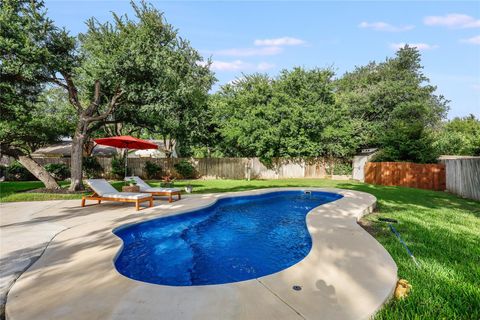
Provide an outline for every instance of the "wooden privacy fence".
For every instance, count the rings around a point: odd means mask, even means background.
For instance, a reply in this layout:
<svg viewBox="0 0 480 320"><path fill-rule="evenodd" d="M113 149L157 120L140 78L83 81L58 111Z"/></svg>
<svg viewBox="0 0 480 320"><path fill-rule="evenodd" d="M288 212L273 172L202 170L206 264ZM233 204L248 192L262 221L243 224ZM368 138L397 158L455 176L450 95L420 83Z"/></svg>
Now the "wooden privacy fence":
<svg viewBox="0 0 480 320"><path fill-rule="evenodd" d="M295 178L324 178L330 175L329 162L322 158L304 159L276 159L276 165L272 168L268 168L257 158L128 158L128 173L146 178L145 163L148 161L161 166L163 172L174 172L174 165L185 159L192 164L196 170L199 177L217 179L245 179L250 177L252 179L272 179ZM102 168L101 176L109 178L112 168L111 164L112 158L104 157L95 157ZM34 158L39 164L44 165L51 163L63 163L70 167L70 158Z"/></svg>
<svg viewBox="0 0 480 320"><path fill-rule="evenodd" d="M480 157L471 157L467 158L447 159L440 160L444 163L446 170L446 189L450 192L469 199L480 200Z"/></svg>
<svg viewBox="0 0 480 320"><path fill-rule="evenodd" d="M390 186L400 186L434 190L444 191L446 187L446 183L445 166L442 164L419 164L407 162L370 162L366 164L365 171L365 181L366 183Z"/></svg>

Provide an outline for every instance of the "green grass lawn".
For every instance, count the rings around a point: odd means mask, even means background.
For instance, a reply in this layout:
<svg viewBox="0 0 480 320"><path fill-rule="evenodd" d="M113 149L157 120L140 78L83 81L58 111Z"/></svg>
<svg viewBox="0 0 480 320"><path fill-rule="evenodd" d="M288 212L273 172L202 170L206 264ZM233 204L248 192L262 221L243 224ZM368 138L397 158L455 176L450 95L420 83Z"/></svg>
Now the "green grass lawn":
<svg viewBox="0 0 480 320"><path fill-rule="evenodd" d="M378 198L378 208L377 212L364 218L362 222L369 225L369 230L393 257L398 266L398 276L408 280L414 287L409 297L402 301L391 301L376 315L377 319L480 319L480 202L462 199L448 193L398 187L375 186L349 181L339 181L312 179L290 179L288 180L255 180L250 182L242 180L196 180L175 182L178 188L191 183L196 193L204 193L234 191L271 187L305 186L334 187L369 192ZM71 198L80 198L82 194L70 195L60 195L25 193L21 191L42 187L41 182L1 182L0 187L0 201L22 201ZM378 222L378 216L397 219L399 223L395 226L422 266L417 268L402 246L389 229L387 224ZM122 187L122 182L113 182L114 186L118 189ZM159 181L149 181L153 185L158 185Z"/></svg>

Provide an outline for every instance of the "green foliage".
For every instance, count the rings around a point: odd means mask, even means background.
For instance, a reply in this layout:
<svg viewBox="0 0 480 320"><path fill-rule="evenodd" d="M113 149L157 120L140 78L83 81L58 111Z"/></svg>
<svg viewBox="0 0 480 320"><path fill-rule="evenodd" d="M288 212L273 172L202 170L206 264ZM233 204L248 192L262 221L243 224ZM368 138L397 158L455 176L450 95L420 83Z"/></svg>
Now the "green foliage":
<svg viewBox="0 0 480 320"><path fill-rule="evenodd" d="M17 161L13 161L10 165L6 167L6 179L13 181L28 181L37 180L24 166Z"/></svg>
<svg viewBox="0 0 480 320"><path fill-rule="evenodd" d="M434 94L436 87L428 84L429 80L423 75L420 56L417 49L406 46L399 50L394 58L390 58L382 63L371 63L345 75L337 81L337 97L340 104L345 105L349 112L348 118L361 123L362 130L358 132L362 147L378 147L384 150L378 159L393 161L431 162L436 160L437 154L432 146L433 140L432 133L444 117L448 109L448 101L442 97Z"/></svg>
<svg viewBox="0 0 480 320"><path fill-rule="evenodd" d="M92 96L93 90L92 83L100 78L104 95L110 97L120 90L125 93L108 122L118 122L138 128L143 128L146 132L160 135L170 142L168 146L187 144L200 136L203 126L204 112L209 91L215 79L209 68L209 62L205 62L200 54L192 48L189 42L178 35L178 31L171 25L167 23L161 12L142 1L139 5L132 3L135 14L135 19L113 14L113 22L101 23L93 18L87 21L88 31L80 36L82 54L86 57L81 67L81 77L84 89ZM110 101L102 98L102 103L104 110ZM169 147L166 154L170 154L174 151Z"/></svg>
<svg viewBox="0 0 480 320"><path fill-rule="evenodd" d="M153 179L161 177L162 172L163 170L161 166L153 162L147 161L146 160L144 168L148 179Z"/></svg>
<svg viewBox="0 0 480 320"><path fill-rule="evenodd" d="M0 19L0 52L1 56L0 71L0 90L2 94L2 102L0 106L0 142L2 153L15 157L22 155L27 155L37 148L58 140L62 136L68 134L70 128L63 111L64 104L51 104L51 96L57 94L52 88L45 88L45 84L49 82L56 77L56 72L60 66L68 65L73 66L71 55L75 48L74 40L63 31L55 27L52 22L46 17L43 2L36 0L31 1L21 0L5 0L1 2Z"/></svg>
<svg viewBox="0 0 480 320"><path fill-rule="evenodd" d="M335 102L333 82L333 72L329 70L296 68L291 71L285 70L274 80L266 75L256 74L238 79L234 83L223 86L219 92L211 101L210 106L218 135L224 141L217 146L226 156L236 156L259 157L265 164L271 164L273 159L279 157L347 157L355 152L358 143L356 137L357 123L346 118L348 110Z"/></svg>
<svg viewBox="0 0 480 320"><path fill-rule="evenodd" d="M69 167L62 163L54 164L56 163L52 163L44 166L44 167L52 176L56 180L64 180L70 177L70 171Z"/></svg>
<svg viewBox="0 0 480 320"><path fill-rule="evenodd" d="M334 164L333 173L335 175L352 175L353 170L352 163L350 162L337 162Z"/></svg>
<svg viewBox="0 0 480 320"><path fill-rule="evenodd" d="M111 167L112 165L111 174L117 177L118 178L123 178L125 175L125 158L121 157L113 157L111 161Z"/></svg>
<svg viewBox="0 0 480 320"><path fill-rule="evenodd" d="M191 179L196 177L196 171L192 164L186 160L182 160L174 165L175 171L184 179Z"/></svg>
<svg viewBox="0 0 480 320"><path fill-rule="evenodd" d="M89 156L91 157L84 157L82 163L83 168L83 172L87 178L94 178L99 176L103 169L98 161L95 157Z"/></svg>
<svg viewBox="0 0 480 320"><path fill-rule="evenodd" d="M382 148L378 154L374 157L373 161L408 161L422 163L436 163L439 155L433 144L433 135L431 131L422 120L422 105L408 104L397 108L392 112L389 124L389 128L386 128L378 140L381 144Z"/></svg>
<svg viewBox="0 0 480 320"><path fill-rule="evenodd" d="M457 155L476 156L480 156L480 121L473 114L463 118L454 118L453 120L446 122L436 135L436 140L434 145L438 153L444 155Z"/></svg>

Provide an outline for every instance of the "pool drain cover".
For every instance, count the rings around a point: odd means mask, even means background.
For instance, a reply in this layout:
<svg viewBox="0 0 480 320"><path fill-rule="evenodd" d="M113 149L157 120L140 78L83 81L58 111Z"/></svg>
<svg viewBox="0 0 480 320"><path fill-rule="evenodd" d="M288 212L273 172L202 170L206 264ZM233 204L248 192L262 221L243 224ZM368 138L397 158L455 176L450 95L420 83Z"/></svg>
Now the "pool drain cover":
<svg viewBox="0 0 480 320"><path fill-rule="evenodd" d="M302 289L302 287L298 285L295 285L291 288L296 291L301 291Z"/></svg>

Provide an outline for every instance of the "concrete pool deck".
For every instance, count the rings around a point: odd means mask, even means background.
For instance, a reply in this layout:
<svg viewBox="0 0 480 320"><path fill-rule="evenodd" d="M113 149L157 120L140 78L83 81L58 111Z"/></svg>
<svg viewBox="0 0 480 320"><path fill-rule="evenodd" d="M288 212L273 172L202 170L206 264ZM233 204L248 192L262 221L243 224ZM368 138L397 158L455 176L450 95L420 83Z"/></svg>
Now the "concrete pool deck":
<svg viewBox="0 0 480 320"><path fill-rule="evenodd" d="M294 319L366 319L376 312L392 294L397 280L397 268L391 257L381 245L357 224L356 220L373 209L377 200L370 194L355 191L320 188L274 188L242 192L188 196L180 201L169 204L157 201L154 207L136 212L132 206L118 203L109 203L81 208L79 200L15 203L1 205L1 262L17 261L8 268L10 273L2 274L2 280L16 278L29 264L32 257L42 255L16 281L10 289L6 306L7 319ZM257 194L279 190L296 190L338 191L344 198L314 208L307 216L307 225L312 238L312 250L303 260L291 267L271 275L241 282L218 285L183 287L171 287L140 282L122 276L112 264L123 243L111 230L122 225L187 211L212 204L216 199L227 196ZM295 285L302 286L302 291L292 290Z"/></svg>

